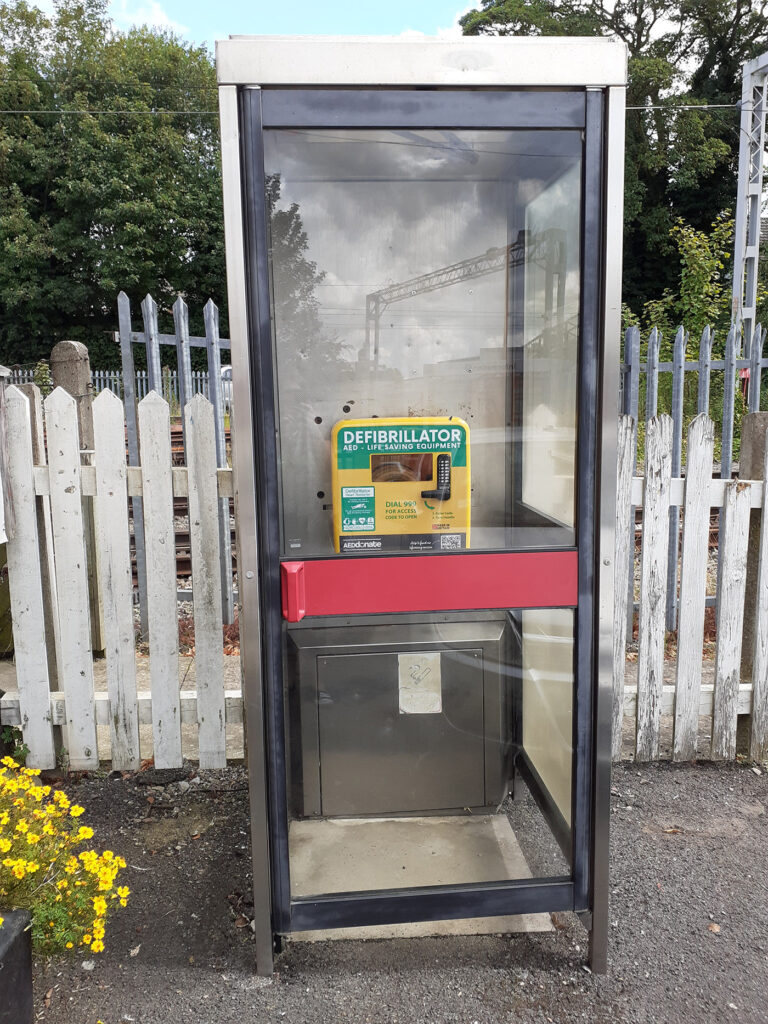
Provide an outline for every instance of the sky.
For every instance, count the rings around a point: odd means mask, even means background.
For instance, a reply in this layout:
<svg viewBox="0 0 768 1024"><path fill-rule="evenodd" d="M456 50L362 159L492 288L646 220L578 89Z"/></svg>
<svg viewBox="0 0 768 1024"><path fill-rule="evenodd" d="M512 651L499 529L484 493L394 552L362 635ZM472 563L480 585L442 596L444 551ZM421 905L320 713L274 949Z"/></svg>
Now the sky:
<svg viewBox="0 0 768 1024"><path fill-rule="evenodd" d="M197 44L206 43L212 49L215 40L233 34L335 34L385 35L418 34L447 36L460 35L457 18L480 3L467 5L460 0L391 0L381 3L364 0L292 0L288 4L272 0L219 0L215 3L205 0L111 0L110 11L116 27L122 29L141 24L170 29ZM44 11L52 8L52 0L36 0Z"/></svg>

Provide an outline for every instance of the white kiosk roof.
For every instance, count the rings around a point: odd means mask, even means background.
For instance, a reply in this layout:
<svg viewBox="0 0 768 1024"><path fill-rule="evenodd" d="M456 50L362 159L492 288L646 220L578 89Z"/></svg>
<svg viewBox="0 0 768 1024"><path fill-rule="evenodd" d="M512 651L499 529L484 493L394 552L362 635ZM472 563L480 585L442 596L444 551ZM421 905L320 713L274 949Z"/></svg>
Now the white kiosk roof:
<svg viewBox="0 0 768 1024"><path fill-rule="evenodd" d="M611 38L551 37L546 38L498 37L464 37L456 39L425 37L347 36L274 36L234 36L216 43L217 72L219 85L376 86L470 86L593 87L622 86L626 83L627 49L625 43Z"/></svg>

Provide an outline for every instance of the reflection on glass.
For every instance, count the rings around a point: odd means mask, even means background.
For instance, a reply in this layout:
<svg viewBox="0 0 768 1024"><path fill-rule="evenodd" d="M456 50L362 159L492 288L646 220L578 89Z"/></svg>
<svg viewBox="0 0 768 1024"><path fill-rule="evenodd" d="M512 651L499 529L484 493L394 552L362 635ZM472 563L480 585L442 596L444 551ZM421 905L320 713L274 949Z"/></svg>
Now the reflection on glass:
<svg viewBox="0 0 768 1024"><path fill-rule="evenodd" d="M566 825L570 825L573 740L573 700L574 678L573 655L573 611L566 609L528 609L522 612L522 748L531 770L549 794Z"/></svg>
<svg viewBox="0 0 768 1024"><path fill-rule="evenodd" d="M579 269L579 207L573 200L579 193L579 168L574 165L530 202L526 211L526 234L528 241L528 258L526 263L524 339L522 440L523 454L522 501L548 518L572 527L575 513L574 496L577 380Z"/></svg>
<svg viewBox="0 0 768 1024"><path fill-rule="evenodd" d="M333 549L330 435L338 421L379 417L459 417L469 425L472 450L471 530L473 548L572 545L579 276L581 133L572 131L415 131L273 130L265 133L273 322L282 467L282 544L286 555L329 554Z"/></svg>

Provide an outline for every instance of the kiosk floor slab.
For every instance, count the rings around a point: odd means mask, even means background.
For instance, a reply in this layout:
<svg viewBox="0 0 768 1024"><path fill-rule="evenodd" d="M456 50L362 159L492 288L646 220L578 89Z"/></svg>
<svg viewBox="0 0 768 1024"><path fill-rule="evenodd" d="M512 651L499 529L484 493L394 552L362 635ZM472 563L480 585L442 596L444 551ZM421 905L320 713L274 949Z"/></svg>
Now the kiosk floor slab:
<svg viewBox="0 0 768 1024"><path fill-rule="evenodd" d="M323 819L291 822L289 834L293 896L304 896L314 894L493 881L532 877L512 828L504 815L455 816L432 817ZM295 932L289 937L296 941L397 938L437 935L489 934L553 930L549 914L523 915Z"/></svg>

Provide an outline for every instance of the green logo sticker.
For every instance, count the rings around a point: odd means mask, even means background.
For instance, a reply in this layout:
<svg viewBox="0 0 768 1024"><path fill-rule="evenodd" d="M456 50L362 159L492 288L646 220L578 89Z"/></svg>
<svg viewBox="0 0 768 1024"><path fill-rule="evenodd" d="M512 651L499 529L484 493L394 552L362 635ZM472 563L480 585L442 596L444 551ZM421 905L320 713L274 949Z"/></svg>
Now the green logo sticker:
<svg viewBox="0 0 768 1024"><path fill-rule="evenodd" d="M373 486L361 486L359 487L342 487L341 531L344 533L375 530L375 492Z"/></svg>
<svg viewBox="0 0 768 1024"><path fill-rule="evenodd" d="M353 427L339 429L337 436L337 465L340 470L368 468L371 454L446 452L451 454L453 467L466 467L466 431L465 426L455 423L432 423L378 427Z"/></svg>

